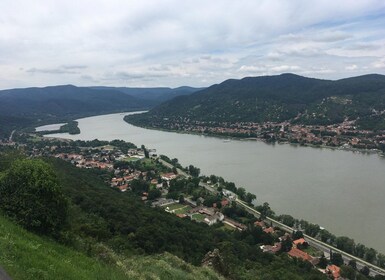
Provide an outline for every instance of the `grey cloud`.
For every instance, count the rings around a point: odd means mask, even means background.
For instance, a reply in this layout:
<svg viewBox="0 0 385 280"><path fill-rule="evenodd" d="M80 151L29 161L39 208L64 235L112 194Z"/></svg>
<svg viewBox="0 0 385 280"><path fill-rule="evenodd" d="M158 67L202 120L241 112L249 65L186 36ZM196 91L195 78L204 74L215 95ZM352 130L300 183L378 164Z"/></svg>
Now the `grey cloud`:
<svg viewBox="0 0 385 280"><path fill-rule="evenodd" d="M34 74L36 73L53 74L76 74L79 72L64 69L62 68L45 69L39 68L31 68L27 70L26 71L26 72Z"/></svg>
<svg viewBox="0 0 385 280"><path fill-rule="evenodd" d="M85 69L89 67L86 65L64 65L62 66L61 67L61 68L68 69Z"/></svg>

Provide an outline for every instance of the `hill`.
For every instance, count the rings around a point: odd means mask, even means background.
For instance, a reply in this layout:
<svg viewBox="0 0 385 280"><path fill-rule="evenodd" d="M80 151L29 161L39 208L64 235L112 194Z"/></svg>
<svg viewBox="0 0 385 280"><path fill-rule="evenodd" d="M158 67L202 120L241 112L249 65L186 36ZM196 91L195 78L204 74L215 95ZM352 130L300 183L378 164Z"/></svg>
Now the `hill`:
<svg viewBox="0 0 385 280"><path fill-rule="evenodd" d="M141 88L119 87L104 87L100 86L98 87L91 87L92 89L103 90L114 90L122 92L134 97L153 102L153 103L157 105L163 102L171 99L175 97L180 96L188 95L195 92L204 89L202 88L196 88L185 86L180 87L176 88L161 87L151 88Z"/></svg>
<svg viewBox="0 0 385 280"><path fill-rule="evenodd" d="M35 117L40 117L46 115L53 117L64 117L76 115L93 114L97 114L116 111L141 109L150 107L152 104L147 101L142 100L112 89L98 90L68 85L56 86L41 88L31 88L6 90L0 91L0 110L3 115L12 116Z"/></svg>
<svg viewBox="0 0 385 280"><path fill-rule="evenodd" d="M62 122L93 115L140 110L149 109L159 104L176 96L185 95L200 90L196 88L186 87L181 87L173 89L169 88L128 88L122 87L118 88L112 87L78 87L71 85L64 85L39 88L29 88L4 90L0 91L0 139L9 137L12 130L24 128L30 126L35 126L42 125L54 122Z"/></svg>
<svg viewBox="0 0 385 280"><path fill-rule="evenodd" d="M115 269L116 264L125 274L143 270L143 274L155 275L162 279L179 279L191 276L192 279L220 278L208 269L199 267L207 254L218 249L220 253L219 261L215 268L221 274L230 279L251 279L265 277L271 279L326 279L311 264L290 259L284 254L274 255L262 252L259 247L266 235L263 231L252 226L243 232L223 230L220 225L216 227L177 217L157 207L153 208L145 204L132 192L121 192L107 186L103 179L112 175L101 170L75 168L72 164L53 158L47 158L46 162L55 172L62 192L68 201L68 213L60 233L50 236L68 249L74 250L99 260ZM22 246L18 244L14 256L8 256L9 250L0 250L0 263L11 276L30 270L42 274L47 279L60 279L61 277L51 277L55 272L47 271L46 264L55 269L55 264L51 258L60 260L61 256L57 253L63 247L47 252L42 249L47 246L49 250L51 245L39 246L40 241L28 243L32 236L28 235L20 243L27 243L25 254ZM0 178L0 187L3 182L8 182L10 163L22 155L6 154L1 155ZM7 241L13 234L4 233L0 231L0 236L6 236L0 242L6 248L11 247L15 240ZM77 264L76 258L72 259L64 253L64 259L69 262L60 265L57 271L60 276L62 266ZM134 189L141 187L140 181L130 183ZM40 253L28 260L28 255L34 254L33 250ZM98 263L89 263L90 268L99 267ZM80 259L79 269L83 268L82 263L90 261ZM127 279L137 278L147 279L140 274ZM35 160L27 160L29 166L33 166ZM119 271L115 272L119 276L115 278L121 280ZM186 271L190 274L180 277ZM9 226L5 225L2 230L6 230ZM42 257L45 253L48 258Z"/></svg>
<svg viewBox="0 0 385 280"><path fill-rule="evenodd" d="M195 267L170 254L166 253L158 255L146 256L135 255L130 257L125 257L117 254L99 244L99 246L108 252L109 262L88 256L74 249L58 243L48 238L36 235L25 230L0 215L0 263L6 270L12 279L74 279L78 280L83 279L179 279L220 279L221 277L215 274L212 270L205 268Z"/></svg>
<svg viewBox="0 0 385 280"><path fill-rule="evenodd" d="M277 76L248 77L239 80L231 79L192 94L188 96L177 97L154 108L147 114L127 117L129 121L139 125L154 126L162 126L158 123L185 121L226 122L281 122L285 121L304 124L332 124L341 122L345 119L353 120L360 119L359 123L363 128L374 129L385 128L385 123L383 111L385 110L385 76L373 74L334 81L308 78L292 74L282 74Z"/></svg>

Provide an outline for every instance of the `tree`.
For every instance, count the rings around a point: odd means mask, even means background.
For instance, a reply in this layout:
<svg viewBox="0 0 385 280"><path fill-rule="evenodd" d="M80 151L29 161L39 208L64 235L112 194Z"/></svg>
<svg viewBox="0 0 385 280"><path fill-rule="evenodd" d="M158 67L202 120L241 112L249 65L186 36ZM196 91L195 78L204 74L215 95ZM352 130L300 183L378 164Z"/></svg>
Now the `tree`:
<svg viewBox="0 0 385 280"><path fill-rule="evenodd" d="M252 201L256 199L256 195L253 194L249 192L248 191L245 197L245 201L250 204L252 203Z"/></svg>
<svg viewBox="0 0 385 280"><path fill-rule="evenodd" d="M241 187L239 187L236 192L236 193L240 198L240 199L244 200L245 198L246 192L245 188Z"/></svg>
<svg viewBox="0 0 385 280"><path fill-rule="evenodd" d="M318 266L323 269L325 269L328 263L328 262L325 256L324 255L323 253L319 260Z"/></svg>
<svg viewBox="0 0 385 280"><path fill-rule="evenodd" d="M148 200L153 200L157 198L161 197L161 191L158 189L151 189L148 193Z"/></svg>
<svg viewBox="0 0 385 280"><path fill-rule="evenodd" d="M259 209L259 210L261 214L261 219L267 218L266 217L271 215L273 212L270 207L268 202L264 202L262 206Z"/></svg>
<svg viewBox="0 0 385 280"><path fill-rule="evenodd" d="M354 270L351 266L347 266L343 265L341 267L341 277L343 277L345 279L356 279L356 274L357 274L355 270L355 268Z"/></svg>
<svg viewBox="0 0 385 280"><path fill-rule="evenodd" d="M370 269L366 266L364 266L360 271L363 275L368 276L369 276L370 272Z"/></svg>
<svg viewBox="0 0 385 280"><path fill-rule="evenodd" d="M200 171L200 169L196 167L192 166L194 165L189 165L188 170L189 174L193 177L199 177Z"/></svg>
<svg viewBox="0 0 385 280"><path fill-rule="evenodd" d="M376 259L377 251L375 249L371 248L369 249L368 249L365 255L365 258L367 261L372 263Z"/></svg>
<svg viewBox="0 0 385 280"><path fill-rule="evenodd" d="M294 231L292 235L294 240L296 240L304 237L303 232L298 230L299 231Z"/></svg>
<svg viewBox="0 0 385 280"><path fill-rule="evenodd" d="M337 266L341 266L344 262L341 254L339 253L332 253L331 258L332 265L333 264Z"/></svg>
<svg viewBox="0 0 385 280"><path fill-rule="evenodd" d="M285 238L287 239L282 240L281 245L281 251L284 252L289 252L292 248L293 242L292 244L292 239L289 237Z"/></svg>
<svg viewBox="0 0 385 280"><path fill-rule="evenodd" d="M5 214L27 229L45 234L55 234L59 232L65 224L67 216L68 203L59 187L57 179L52 169L48 164L41 160L24 160L16 160L7 171L0 178L0 206Z"/></svg>
<svg viewBox="0 0 385 280"><path fill-rule="evenodd" d="M338 250L339 249L348 253L352 254L355 247L355 243L354 240L349 238L345 236L340 236L342 237L337 237L336 242Z"/></svg>
<svg viewBox="0 0 385 280"><path fill-rule="evenodd" d="M348 264L348 265L354 269L357 269L357 265L355 260L350 260Z"/></svg>

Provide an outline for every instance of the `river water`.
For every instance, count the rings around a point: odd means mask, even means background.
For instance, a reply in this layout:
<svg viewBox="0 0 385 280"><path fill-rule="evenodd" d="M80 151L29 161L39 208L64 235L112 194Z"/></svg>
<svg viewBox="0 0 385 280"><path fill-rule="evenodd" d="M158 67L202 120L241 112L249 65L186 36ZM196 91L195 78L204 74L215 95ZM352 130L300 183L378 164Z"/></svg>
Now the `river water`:
<svg viewBox="0 0 385 280"><path fill-rule="evenodd" d="M287 144L267 144L257 141L226 140L218 138L145 129L133 126L123 121L124 114L112 114L78 119L81 135L51 134L50 137L58 137L72 139L90 140L94 139L105 140L121 139L135 144L157 149L157 154L164 154L171 158L178 158L183 167L192 164L202 169L201 173L207 175L214 174L222 177L226 180L235 182L238 187L244 187L248 191L257 195L257 205L267 201L277 214L287 214L316 223L337 235L346 235L365 245L385 253L385 159L376 154L367 154L321 148L299 147Z"/></svg>

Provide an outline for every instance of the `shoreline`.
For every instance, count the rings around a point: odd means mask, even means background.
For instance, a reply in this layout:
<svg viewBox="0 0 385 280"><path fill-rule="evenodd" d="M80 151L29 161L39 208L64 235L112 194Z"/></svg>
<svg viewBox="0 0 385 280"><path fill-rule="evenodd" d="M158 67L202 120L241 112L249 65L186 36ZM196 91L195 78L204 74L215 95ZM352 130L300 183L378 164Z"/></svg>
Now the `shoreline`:
<svg viewBox="0 0 385 280"><path fill-rule="evenodd" d="M255 141L262 142L269 145L273 145L278 144L282 145L287 144L296 147L305 147L335 150L343 151L347 151L355 153L368 154L376 154L381 157L385 157L385 153L380 150L361 149L357 148L349 147L336 146L336 147L324 145L318 145L306 143L302 144L296 143L291 143L286 141L282 142L278 141L272 142L268 142L256 137L245 137L227 136L222 134L208 133L201 133L189 131L175 130L168 129L162 128L157 128L146 126L140 126L136 124L131 123L127 121L123 118L124 121L129 124L138 127L151 130L167 132L193 135L223 139L229 139L237 141Z"/></svg>

